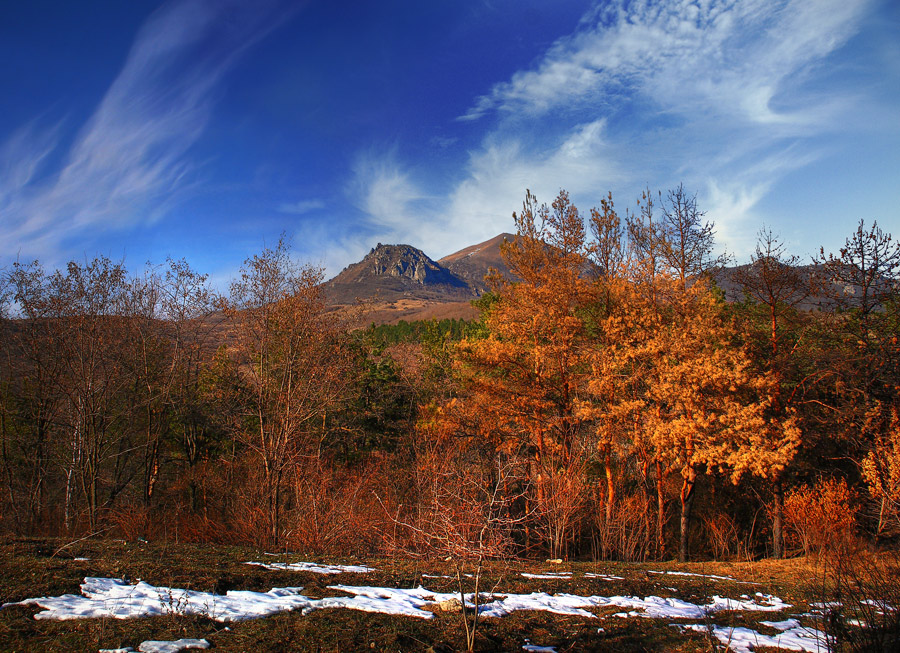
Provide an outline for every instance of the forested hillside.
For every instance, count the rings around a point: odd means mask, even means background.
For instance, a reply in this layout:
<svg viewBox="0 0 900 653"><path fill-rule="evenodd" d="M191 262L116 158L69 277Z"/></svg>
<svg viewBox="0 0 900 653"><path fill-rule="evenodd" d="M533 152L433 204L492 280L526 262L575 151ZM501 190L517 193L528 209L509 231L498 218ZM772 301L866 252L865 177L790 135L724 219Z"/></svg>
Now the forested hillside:
<svg viewBox="0 0 900 653"><path fill-rule="evenodd" d="M489 291L475 301L480 319L419 322L351 329L363 316L329 311L321 270L294 262L285 241L247 260L225 297L214 292L205 277L181 260L135 273L105 257L49 272L38 263L18 264L3 273L0 379L0 527L5 533L247 543L327 553L447 550L476 543L485 554L632 560L785 556L858 540L893 545L900 534L900 246L876 225L860 222L839 251L804 262L787 252L775 234L762 230L754 256L731 275L730 302L714 281L726 260L715 256L714 228L681 186L664 196L643 195L635 212L619 216L611 198L582 214L562 191L549 207L528 194L515 219L516 236L501 245L505 270L488 278Z"/></svg>

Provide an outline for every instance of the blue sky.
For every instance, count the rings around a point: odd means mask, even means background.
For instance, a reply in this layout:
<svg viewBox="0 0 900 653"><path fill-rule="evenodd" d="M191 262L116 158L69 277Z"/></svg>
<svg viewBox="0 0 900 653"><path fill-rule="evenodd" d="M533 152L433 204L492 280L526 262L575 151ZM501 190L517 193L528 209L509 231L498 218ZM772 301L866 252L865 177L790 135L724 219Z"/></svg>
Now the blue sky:
<svg viewBox="0 0 900 653"><path fill-rule="evenodd" d="M585 213L611 190L619 211L632 206L643 188L666 190L683 182L717 226L717 241L741 262L748 258L760 227L772 228L801 257L838 248L862 218L900 237L900 5L890 0L710 0L658 2L590 2L586 0L360 0L289 2L274 0L90 0L84 3L33 0L0 6L0 266L37 258L50 267L103 254L137 269L145 262L183 257L222 286L246 258L287 232L299 258L326 267L329 276L364 255L376 242L413 244L435 258L512 229L511 213L520 206L527 187L548 202L564 187Z"/></svg>

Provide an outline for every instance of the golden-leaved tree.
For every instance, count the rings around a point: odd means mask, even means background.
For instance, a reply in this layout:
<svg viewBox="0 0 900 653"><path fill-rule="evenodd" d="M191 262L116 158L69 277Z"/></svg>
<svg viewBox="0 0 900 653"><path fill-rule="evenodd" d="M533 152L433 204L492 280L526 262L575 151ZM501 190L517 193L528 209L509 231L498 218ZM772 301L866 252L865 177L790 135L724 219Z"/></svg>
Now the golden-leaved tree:
<svg viewBox="0 0 900 653"><path fill-rule="evenodd" d="M659 459L681 475L680 507L681 511L679 560L687 560L691 512L697 480L704 470L716 469L729 472L735 480L745 472L765 477L784 468L793 456L799 444L799 430L792 418L774 422L767 417L770 378L755 374L744 351L732 343L732 328L722 317L720 304L703 281L698 280L686 291L674 293L675 303L670 307L671 317L643 344L654 361L647 386L646 438Z"/></svg>
<svg viewBox="0 0 900 653"><path fill-rule="evenodd" d="M703 221L695 200L680 187L669 193L660 221L654 218L652 194L643 194L639 216L628 216L629 256L625 281L605 280L606 288L617 288L619 299L602 324L592 352L593 375L587 387L592 397L590 408L601 442L639 457L645 479L651 466L656 476L657 520L657 555L664 554L665 478L675 471L681 476L679 558L687 558L691 512L698 478L707 470L727 471L735 481L745 473L768 476L779 472L795 454L800 436L792 413L780 421L772 418L773 378L753 372L748 355L735 341L733 325L725 319L722 303L716 297L707 273L724 259L712 255L713 224Z"/></svg>
<svg viewBox="0 0 900 653"><path fill-rule="evenodd" d="M530 480L529 513L538 515L537 527L553 556L564 555L583 512L585 501L583 443L584 419L576 408L587 370L583 355L584 322L580 314L588 283L582 276L586 266L584 225L577 209L563 190L550 207L539 204L529 191L520 214L514 214L517 231L516 239L503 245L502 254L517 282L494 276L495 301L484 318L488 337L463 340L457 352L457 368L462 381L462 395L446 413L479 437L489 439L500 452L525 452L523 462Z"/></svg>
<svg viewBox="0 0 900 653"><path fill-rule="evenodd" d="M799 257L786 255L783 245L771 231L764 230L759 233L757 245L749 265L734 269L734 278L746 296L741 312L744 316L744 331L753 351L753 358L760 369L768 375L770 383L768 400L770 421L774 423L785 419L798 424L799 416L795 407L803 398L802 389L821 374L821 369L807 370L805 363L808 359L808 345L803 337L809 317L797 309L821 288L821 283L814 268L803 270ZM774 470L769 478L773 487L772 527L774 558L782 558L784 553L783 530L784 482L783 470Z"/></svg>

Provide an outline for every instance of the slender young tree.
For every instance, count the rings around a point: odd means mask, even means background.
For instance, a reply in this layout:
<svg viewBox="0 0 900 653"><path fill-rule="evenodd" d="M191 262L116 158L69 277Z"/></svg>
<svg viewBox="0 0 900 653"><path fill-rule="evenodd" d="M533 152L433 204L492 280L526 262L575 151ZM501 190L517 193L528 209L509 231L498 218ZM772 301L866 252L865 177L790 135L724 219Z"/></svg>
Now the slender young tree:
<svg viewBox="0 0 900 653"><path fill-rule="evenodd" d="M685 289L690 281L718 266L724 265L729 260L726 255L714 256L715 234L714 223L702 220L706 213L699 210L697 206L696 195L689 195L681 184L676 188L669 191L667 197L668 202L662 204L663 216L660 227L659 235L662 257L666 267Z"/></svg>
<svg viewBox="0 0 900 653"><path fill-rule="evenodd" d="M245 389L235 434L256 453L262 468L264 482L263 497L268 524L268 538L273 546L282 540L282 512L286 483L306 463L321 463L323 443L327 435L327 412L342 401L349 379L344 372L348 361L339 325L326 310L321 270L308 266L299 266L291 260L288 245L283 236L274 249L268 249L246 261L239 277L232 285L226 309L235 326L237 368Z"/></svg>
<svg viewBox="0 0 900 653"><path fill-rule="evenodd" d="M806 381L801 360L805 349L802 336L806 319L797 309L822 287L815 268L802 269L799 257L785 255L784 246L770 230L762 230L759 234L755 251L748 265L734 270L734 278L749 300L763 311L764 326L755 327L760 320L754 320L752 312L744 322L750 341L758 341L755 358L761 369L768 374L770 382L770 394L766 399L770 408L772 421L797 420L799 415L794 404L802 397L794 391ZM774 499L772 512L773 552L775 558L782 558L784 554L783 527L784 479L782 473L776 473L771 479Z"/></svg>

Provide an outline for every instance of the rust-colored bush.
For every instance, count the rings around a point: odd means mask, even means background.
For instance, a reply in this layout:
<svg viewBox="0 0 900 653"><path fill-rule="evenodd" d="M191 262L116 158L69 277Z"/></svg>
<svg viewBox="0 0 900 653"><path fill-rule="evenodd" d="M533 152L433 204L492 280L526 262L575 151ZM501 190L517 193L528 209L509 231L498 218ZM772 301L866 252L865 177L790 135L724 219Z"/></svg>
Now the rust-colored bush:
<svg viewBox="0 0 900 653"><path fill-rule="evenodd" d="M293 504L285 511L285 543L289 548L329 555L361 555L375 553L381 549L382 535L389 518L379 499L391 503L390 496L393 492L389 486L397 481L387 471L392 467L387 460L373 459L367 464L348 469L336 466L331 463L313 459L295 469Z"/></svg>
<svg viewBox="0 0 900 653"><path fill-rule="evenodd" d="M153 540L156 536L156 525L152 515L150 509L142 506L129 505L111 511L108 516L108 520L112 528L112 534L119 536L128 541L133 541L140 538Z"/></svg>
<svg viewBox="0 0 900 653"><path fill-rule="evenodd" d="M733 555L739 545L739 530L736 521L728 515L723 513L716 513L703 520L703 524L707 539L716 560L723 560Z"/></svg>
<svg viewBox="0 0 900 653"><path fill-rule="evenodd" d="M655 514L654 509L643 492L620 495L620 499L613 504L608 521L601 500L595 497L591 508L593 517L592 524L592 554L595 559L615 559L627 561L646 561L651 557L654 545L654 526Z"/></svg>
<svg viewBox="0 0 900 653"><path fill-rule="evenodd" d="M804 485L788 493L785 499L784 509L785 523L789 542L800 547L805 555L827 553L834 550L843 550L852 545L855 539L855 516L851 492L844 480L827 479L820 481L814 485Z"/></svg>

